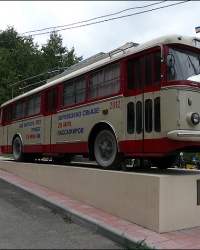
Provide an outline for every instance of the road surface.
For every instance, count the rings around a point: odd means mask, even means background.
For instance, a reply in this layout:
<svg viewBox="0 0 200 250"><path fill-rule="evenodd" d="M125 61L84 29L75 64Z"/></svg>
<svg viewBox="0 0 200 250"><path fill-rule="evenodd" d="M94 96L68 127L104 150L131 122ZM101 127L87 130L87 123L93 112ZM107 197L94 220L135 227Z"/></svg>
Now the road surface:
<svg viewBox="0 0 200 250"><path fill-rule="evenodd" d="M0 224L1 232L0 249L123 249L120 246L108 239L98 234L96 234L78 225L45 207L40 205L19 193L0 184Z"/></svg>

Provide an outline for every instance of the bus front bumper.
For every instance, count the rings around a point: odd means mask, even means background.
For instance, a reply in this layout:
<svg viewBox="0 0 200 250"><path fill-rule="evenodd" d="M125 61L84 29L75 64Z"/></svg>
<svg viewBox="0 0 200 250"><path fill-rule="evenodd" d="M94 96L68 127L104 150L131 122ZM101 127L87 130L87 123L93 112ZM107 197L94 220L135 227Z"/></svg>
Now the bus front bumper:
<svg viewBox="0 0 200 250"><path fill-rule="evenodd" d="M182 141L200 141L200 131L183 130L173 130L175 131L171 131L167 133L167 137L170 139Z"/></svg>

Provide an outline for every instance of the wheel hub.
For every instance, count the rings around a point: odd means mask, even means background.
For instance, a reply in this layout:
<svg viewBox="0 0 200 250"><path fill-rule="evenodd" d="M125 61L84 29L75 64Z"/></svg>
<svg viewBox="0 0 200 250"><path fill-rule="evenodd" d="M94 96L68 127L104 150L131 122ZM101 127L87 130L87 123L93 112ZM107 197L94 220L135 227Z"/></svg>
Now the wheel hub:
<svg viewBox="0 0 200 250"><path fill-rule="evenodd" d="M101 152L101 157L106 160L109 160L110 159L112 155L113 149L111 141L107 140L109 139L104 139L99 146L100 154Z"/></svg>

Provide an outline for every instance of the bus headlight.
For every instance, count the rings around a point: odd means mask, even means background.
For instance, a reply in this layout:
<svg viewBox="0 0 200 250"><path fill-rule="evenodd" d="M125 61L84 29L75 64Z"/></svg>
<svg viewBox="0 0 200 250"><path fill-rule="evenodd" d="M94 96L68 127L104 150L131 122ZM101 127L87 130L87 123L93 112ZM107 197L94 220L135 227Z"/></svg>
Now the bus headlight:
<svg viewBox="0 0 200 250"><path fill-rule="evenodd" d="M192 123L195 125L199 124L200 120L199 114L197 113L192 113L191 118Z"/></svg>
<svg viewBox="0 0 200 250"><path fill-rule="evenodd" d="M194 112L191 112L187 114L186 117L188 124L192 126L197 125L200 123L200 117L198 113Z"/></svg>

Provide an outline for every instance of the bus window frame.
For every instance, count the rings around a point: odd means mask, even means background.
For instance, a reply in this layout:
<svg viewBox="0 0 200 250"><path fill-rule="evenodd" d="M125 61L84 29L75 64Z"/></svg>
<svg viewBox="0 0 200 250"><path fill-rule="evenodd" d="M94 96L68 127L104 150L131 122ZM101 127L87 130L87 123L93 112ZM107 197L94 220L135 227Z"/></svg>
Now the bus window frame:
<svg viewBox="0 0 200 250"><path fill-rule="evenodd" d="M110 97L111 96L117 95L121 90L121 85L123 73L122 69L123 67L123 63L122 65L121 60L108 64L104 65L103 67L99 67L99 68L93 71L88 72L88 76L87 87L86 89L87 93L86 95L89 102L96 100L98 100ZM113 78L113 79L101 82L101 83L90 85L91 77L94 74L101 71L106 71L104 70L115 65L119 64L119 74L120 74L118 78ZM90 97L90 90L91 86L99 85L103 84L107 82L113 81L115 79L119 79L118 87L119 87L117 91L108 94L104 94L99 96L94 97ZM104 75L105 77L105 72Z"/></svg>
<svg viewBox="0 0 200 250"><path fill-rule="evenodd" d="M1 124L4 125L8 125L12 123L13 121L14 105L14 103L12 103L6 106L1 108ZM10 108L11 113L11 117L7 122L6 117L6 113L7 109L9 109ZM8 113L10 113L9 111Z"/></svg>
<svg viewBox="0 0 200 250"><path fill-rule="evenodd" d="M41 113L42 105L42 92L40 92L42 91L38 92L32 95L30 95L26 97L27 101L26 99L26 105L25 118L33 117L39 115ZM40 106L39 111L36 113L29 115L27 113L28 108L29 106L28 107L29 99L38 95L39 95L40 95L40 104L39 102ZM31 105L34 106L35 108L35 105Z"/></svg>
<svg viewBox="0 0 200 250"><path fill-rule="evenodd" d="M13 103L13 121L21 120L26 118L26 111L27 101L27 97L23 97L25 98L22 98ZM20 110L24 110L24 112L23 116L18 118L18 116L16 119L15 114L16 114L15 111L16 113L15 109L15 105L16 105L21 102L24 102L24 106L26 106L22 109Z"/></svg>
<svg viewBox="0 0 200 250"><path fill-rule="evenodd" d="M162 76L163 73L161 72L165 72L165 68L163 71L163 48L159 47L161 46L157 46L145 51L142 51L142 53L138 53L129 57L124 60L125 70L125 92L128 96L141 94L147 90L150 91L153 89L155 90L160 89L161 84L163 79ZM152 84L149 86L145 84L145 56L147 55L151 55L151 59L152 63L151 67L152 75L151 73L152 80ZM133 61L134 63L134 81L133 85L134 85L133 89L128 89L127 69L127 64L129 61ZM158 84L155 80L155 69L154 65L155 61L155 54L158 50L160 53L160 80ZM141 60L141 75L142 75L140 88L137 88L137 82L136 84L137 78L136 62L139 60Z"/></svg>
<svg viewBox="0 0 200 250"><path fill-rule="evenodd" d="M87 89L87 74L85 74L78 77L74 78L73 78L62 83L61 105L64 108L69 108L71 106L80 105L81 103L85 103L87 99L88 90ZM71 93L75 94L76 96L77 92L84 90L85 94L84 96L84 100L82 101L83 100L76 102L75 102L68 104L64 105L64 89L65 85L70 84L72 83L73 85L73 91ZM75 86L74 82L75 82L80 79L83 78L85 79L84 85L85 83L85 87L78 90L79 91L74 91Z"/></svg>
<svg viewBox="0 0 200 250"><path fill-rule="evenodd" d="M44 90L43 101L42 106L43 104L43 114L46 116L53 114L56 114L58 110L60 110L59 104L60 102L59 96L60 90L59 92L60 86L60 84L57 85L52 87L53 88L48 88ZM51 96L52 94L56 89L57 98L56 99L57 103L57 107L52 107L52 102L50 105L50 109L47 110L46 108L47 108L46 102L47 100L47 93L50 93Z"/></svg>

